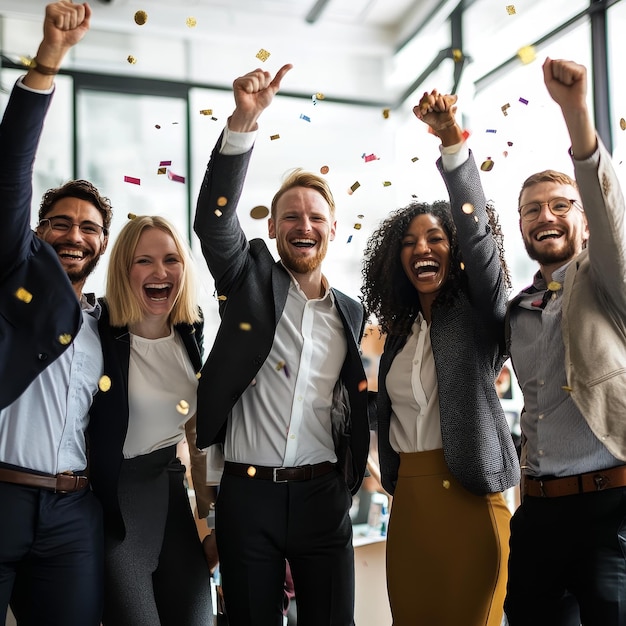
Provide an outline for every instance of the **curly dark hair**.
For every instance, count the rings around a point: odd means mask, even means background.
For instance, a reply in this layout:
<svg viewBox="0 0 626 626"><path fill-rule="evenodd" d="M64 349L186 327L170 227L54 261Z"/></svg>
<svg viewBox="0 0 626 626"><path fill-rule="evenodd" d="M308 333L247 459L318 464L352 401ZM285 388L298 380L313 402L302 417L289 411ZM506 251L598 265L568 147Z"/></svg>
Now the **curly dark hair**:
<svg viewBox="0 0 626 626"><path fill-rule="evenodd" d="M361 299L369 314L375 314L382 334L409 334L411 327L421 308L418 292L408 279L401 264L400 255L401 243L411 221L418 215L429 214L438 219L450 242L450 269L448 279L433 303L433 307L452 305L460 292L468 292L467 278L462 268L462 260L458 242L456 229L452 216L449 201L437 201L433 203L414 202L403 208L395 210L386 218L368 240L364 256L362 275ZM497 244L501 262L507 283L511 285L505 260L500 226L493 205L489 202L487 209L490 227Z"/></svg>
<svg viewBox="0 0 626 626"><path fill-rule="evenodd" d="M104 233L105 235L109 232L112 216L112 209L110 201L107 197L102 196L98 190L93 184L85 180L80 179L69 181L59 187L50 189L44 193L41 203L38 216L40 222L47 215L57 201L63 198L78 198L86 201L92 204L101 213L103 220Z"/></svg>

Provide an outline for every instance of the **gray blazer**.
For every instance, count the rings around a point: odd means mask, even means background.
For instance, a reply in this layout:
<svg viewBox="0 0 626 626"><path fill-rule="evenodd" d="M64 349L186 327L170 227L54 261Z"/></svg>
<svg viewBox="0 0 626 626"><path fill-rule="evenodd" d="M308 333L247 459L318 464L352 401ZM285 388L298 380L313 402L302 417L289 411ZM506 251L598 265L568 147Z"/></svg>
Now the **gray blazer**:
<svg viewBox="0 0 626 626"><path fill-rule="evenodd" d="M240 225L236 211L252 151L234 156L219 154L220 137L210 159L198 198L194 227L202 245L202 251L215 282L217 293L227 297L219 303L221 323L212 348L202 369L198 390L197 421L197 446L202 448L224 439L227 419L233 406L254 378L268 356L273 343L276 327L284 308L290 283L289 273L274 258L262 239L248 241ZM362 383L366 380L359 348L365 321L363 305L333 288L336 306L344 327L347 343L347 355L340 374L340 392L335 395L342 403L343 427L335 439L336 451L349 488L353 494L358 490L365 470L369 445L369 429L367 413L367 390ZM254 332L241 331L241 322L249 323ZM226 198L226 204L218 203L219 198Z"/></svg>
<svg viewBox="0 0 626 626"><path fill-rule="evenodd" d="M447 186L469 285L468 292L460 295L452 307L441 308L433 307L430 334L438 385L443 449L446 462L452 474L469 491L478 495L503 491L519 482L520 476L519 462L505 415L495 389L495 380L505 360L503 334L505 313L508 294L495 242L491 234L485 207L486 202L475 162L471 153L469 160L451 172L444 172L440 159L437 164ZM386 390L386 378L394 358L406 342L407 337L389 335L380 362L377 418L380 462L383 486L392 495L395 489L400 458L390 445L389 436L391 402ZM468 202L474 206L474 212L468 215L462 211L462 205Z"/></svg>

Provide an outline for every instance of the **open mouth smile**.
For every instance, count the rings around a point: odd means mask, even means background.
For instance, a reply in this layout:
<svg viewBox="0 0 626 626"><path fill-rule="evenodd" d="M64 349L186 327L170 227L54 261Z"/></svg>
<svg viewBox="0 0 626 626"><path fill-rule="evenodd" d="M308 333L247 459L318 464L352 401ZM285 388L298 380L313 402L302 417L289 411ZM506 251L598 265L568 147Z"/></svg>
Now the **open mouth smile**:
<svg viewBox="0 0 626 626"><path fill-rule="evenodd" d="M300 248L311 248L316 245L316 241L312 239L304 238L299 238L291 241L290 243L294 246Z"/></svg>
<svg viewBox="0 0 626 626"><path fill-rule="evenodd" d="M416 261L413 265L413 269L415 273L418 278L431 278L435 276L439 270L440 264L436 261L429 259L427 260Z"/></svg>
<svg viewBox="0 0 626 626"><path fill-rule="evenodd" d="M540 242L549 239L557 239L561 237L562 233L555 229L549 229L547 230L543 230L539 232L535 235L535 239Z"/></svg>
<svg viewBox="0 0 626 626"><path fill-rule="evenodd" d="M172 283L149 283L144 286L144 290L146 294L149 299L155 302L159 302L166 301L171 293L172 287Z"/></svg>

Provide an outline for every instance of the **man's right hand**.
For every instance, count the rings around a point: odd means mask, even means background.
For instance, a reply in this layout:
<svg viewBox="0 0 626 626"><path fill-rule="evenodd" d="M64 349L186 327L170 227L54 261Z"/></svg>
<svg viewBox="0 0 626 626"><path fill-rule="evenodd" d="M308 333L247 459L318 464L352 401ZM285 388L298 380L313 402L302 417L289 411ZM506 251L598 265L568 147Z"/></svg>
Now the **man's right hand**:
<svg viewBox="0 0 626 626"><path fill-rule="evenodd" d="M233 84L234 95L236 106L235 110L227 122L230 130L238 132L249 132L257 129L257 121L262 112L271 104L274 96L279 90L281 81L287 72L292 68L292 64L286 64L278 71L273 79L269 72L257 69L246 74L236 79Z"/></svg>
<svg viewBox="0 0 626 626"><path fill-rule="evenodd" d="M63 0L46 5L43 27L43 39L36 54L36 61L40 66L52 71L59 69L65 56L69 49L81 41L90 28L91 9L88 3L76 4L66 0ZM52 86L53 80L53 75L46 75L31 69L24 82L27 86L37 89L46 89Z"/></svg>

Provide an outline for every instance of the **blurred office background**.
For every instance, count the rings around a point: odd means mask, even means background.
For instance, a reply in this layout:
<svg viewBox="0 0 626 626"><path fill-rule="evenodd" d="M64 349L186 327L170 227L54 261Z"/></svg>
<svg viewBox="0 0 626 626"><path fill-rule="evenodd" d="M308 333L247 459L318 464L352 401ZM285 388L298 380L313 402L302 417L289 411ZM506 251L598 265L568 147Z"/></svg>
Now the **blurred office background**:
<svg viewBox="0 0 626 626"><path fill-rule="evenodd" d="M491 160L493 169L481 173L486 193L500 212L515 290L527 285L536 266L526 258L517 227L517 196L524 177L547 166L572 173L567 135L559 112L543 86L541 64L546 57L573 59L589 67L590 97L602 138L613 152L620 175L624 172L626 93L624 81L626 46L626 2L583 0L343 0L92 0L92 30L66 61L44 132L35 169L33 225L42 191L74 177L88 178L110 197L114 206L113 239L129 214L160 213L170 218L188 235L198 259L209 342L218 321L212 283L191 227L197 194L211 150L233 108L232 79L259 66L274 74L285 62L294 65L272 107L263 115L239 215L248 237L266 237L268 220L250 217L251 208L268 205L286 170L298 166L318 172L324 165L338 205L338 230L324 269L332 285L359 297L361 257L369 234L389 211L412 201L446 198L445 189L434 166L439 143L411 113L423 91L458 92L459 109L478 163ZM22 59L36 54L46 0L0 0L0 105L21 71ZM103 293L106 258L88 284L90 290ZM137 11L144 11L145 24L135 21Z"/></svg>

